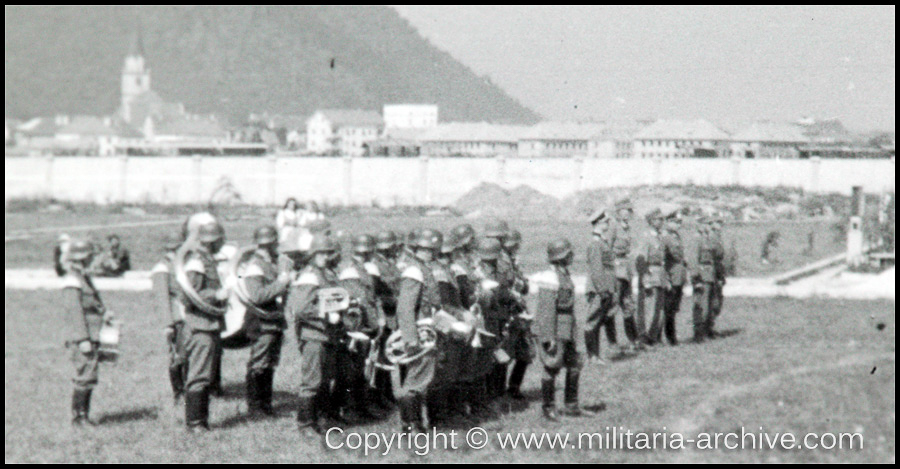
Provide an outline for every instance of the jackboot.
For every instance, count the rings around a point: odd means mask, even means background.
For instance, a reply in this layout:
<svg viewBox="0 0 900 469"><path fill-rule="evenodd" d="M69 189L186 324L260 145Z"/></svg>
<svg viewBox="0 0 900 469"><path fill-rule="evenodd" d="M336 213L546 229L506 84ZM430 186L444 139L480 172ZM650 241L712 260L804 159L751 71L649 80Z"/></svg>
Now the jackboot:
<svg viewBox="0 0 900 469"><path fill-rule="evenodd" d="M90 401L92 390L90 389L76 389L73 391L72 400L72 425L77 426L89 425L93 426L97 424L89 419L89 413Z"/></svg>
<svg viewBox="0 0 900 469"><path fill-rule="evenodd" d="M193 433L198 433L208 430L208 395L206 391L189 391L185 393L185 421L188 432Z"/></svg>
<svg viewBox="0 0 900 469"><path fill-rule="evenodd" d="M542 380L541 384L542 406L543 414L545 419L551 422L557 422L559 418L556 408L555 401L555 380Z"/></svg>

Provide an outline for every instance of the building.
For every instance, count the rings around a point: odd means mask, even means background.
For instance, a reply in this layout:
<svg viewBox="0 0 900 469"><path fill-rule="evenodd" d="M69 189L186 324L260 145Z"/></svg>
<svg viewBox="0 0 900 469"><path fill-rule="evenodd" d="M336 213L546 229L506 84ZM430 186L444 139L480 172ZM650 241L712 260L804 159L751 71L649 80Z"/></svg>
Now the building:
<svg viewBox="0 0 900 469"><path fill-rule="evenodd" d="M731 141L728 134L713 124L705 120L658 120L634 134L633 151L635 157L642 158L675 158L698 157L720 157L729 155Z"/></svg>
<svg viewBox="0 0 900 469"><path fill-rule="evenodd" d="M363 156L368 143L378 139L384 126L383 118L376 112L364 110L327 109L316 111L306 122L307 151L315 154L330 155Z"/></svg>
<svg viewBox="0 0 900 469"><path fill-rule="evenodd" d="M383 115L385 128L390 129L413 129L432 128L438 125L438 106L429 104L391 104L383 106Z"/></svg>
<svg viewBox="0 0 900 469"><path fill-rule="evenodd" d="M566 122L540 122L526 130L518 142L518 157L552 157L595 156L605 127L601 124Z"/></svg>
<svg viewBox="0 0 900 469"><path fill-rule="evenodd" d="M496 125L483 123L453 123L441 124L423 133L419 138L421 152L425 155L438 157L455 156L468 156L483 157L503 155L508 156L516 156L518 152L518 143L521 137L528 131L528 127L511 125Z"/></svg>
<svg viewBox="0 0 900 469"><path fill-rule="evenodd" d="M737 132L731 137L730 156L745 158L800 158L800 149L811 141L804 133L800 125L789 123L777 123L764 121L755 123Z"/></svg>
<svg viewBox="0 0 900 469"><path fill-rule="evenodd" d="M132 104L137 97L151 91L151 84L150 69L146 67L144 55L142 39L139 32L136 40L132 48L126 56L123 69L121 75L121 116L126 123L139 125L143 122L143 118L135 118L132 113Z"/></svg>

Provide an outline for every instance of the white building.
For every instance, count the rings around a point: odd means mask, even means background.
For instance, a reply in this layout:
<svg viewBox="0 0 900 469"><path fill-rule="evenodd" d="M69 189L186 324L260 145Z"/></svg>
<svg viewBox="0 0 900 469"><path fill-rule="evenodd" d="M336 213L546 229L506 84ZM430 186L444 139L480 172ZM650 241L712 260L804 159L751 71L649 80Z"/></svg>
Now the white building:
<svg viewBox="0 0 900 469"><path fill-rule="evenodd" d="M474 156L485 157L501 155L514 156L518 153L518 140L528 131L528 127L509 125L497 125L485 123L448 123L439 125L425 132L418 138L422 154L430 156Z"/></svg>
<svg viewBox="0 0 900 469"><path fill-rule="evenodd" d="M385 128L391 129L424 128L432 128L438 125L438 106L429 104L390 104L383 107L383 115Z"/></svg>
<svg viewBox="0 0 900 469"><path fill-rule="evenodd" d="M326 109L317 111L306 122L307 151L317 154L337 154L351 156L363 156L366 152L367 144L378 139L384 126L382 117L373 111L355 110Z"/></svg>
<svg viewBox="0 0 900 469"><path fill-rule="evenodd" d="M744 158L798 158L802 147L810 143L810 138L803 134L803 129L800 125L789 123L757 122L737 132L732 136L731 155Z"/></svg>
<svg viewBox="0 0 900 469"><path fill-rule="evenodd" d="M151 90L150 69L146 67L144 58L142 42L140 36L138 36L135 45L125 58L124 66L121 75L121 111L123 120L128 123L140 125L140 122L132 122L132 102L139 96Z"/></svg>
<svg viewBox="0 0 900 469"><path fill-rule="evenodd" d="M633 140L633 153L635 157L644 158L675 158L698 157L719 157L728 155L731 141L728 134L711 123L705 120L700 119L691 121L675 120L659 120L636 133Z"/></svg>

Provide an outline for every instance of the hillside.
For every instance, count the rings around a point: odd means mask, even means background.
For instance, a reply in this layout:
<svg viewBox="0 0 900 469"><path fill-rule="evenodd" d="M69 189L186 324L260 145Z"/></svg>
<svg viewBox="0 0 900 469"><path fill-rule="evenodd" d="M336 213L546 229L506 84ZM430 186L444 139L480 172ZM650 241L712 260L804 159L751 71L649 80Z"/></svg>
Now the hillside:
<svg viewBox="0 0 900 469"><path fill-rule="evenodd" d="M169 101L182 101L191 113L220 113L238 123L251 112L307 114L320 107L380 108L384 103L425 102L440 104L440 120L483 120L524 123L535 122L537 115L421 37L414 28L389 7L223 6L126 6L104 7L66 6L6 6L5 11L5 116L22 117L60 113L108 114L117 109L119 100L119 76L125 54L133 47L139 29L145 56L152 71L153 88Z"/></svg>

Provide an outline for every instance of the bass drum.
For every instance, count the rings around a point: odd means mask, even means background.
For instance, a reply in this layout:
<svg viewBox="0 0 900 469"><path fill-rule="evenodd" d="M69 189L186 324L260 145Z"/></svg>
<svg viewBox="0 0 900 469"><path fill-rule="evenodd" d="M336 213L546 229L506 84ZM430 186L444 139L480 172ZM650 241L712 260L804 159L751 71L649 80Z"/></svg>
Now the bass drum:
<svg viewBox="0 0 900 469"><path fill-rule="evenodd" d="M253 253L256 247L252 245L239 249L231 258L226 265L224 281L229 290L229 297L224 318L225 328L221 335L223 347L230 349L245 348L251 344L250 332L259 326L255 315L248 311L248 306L241 297L241 269Z"/></svg>

